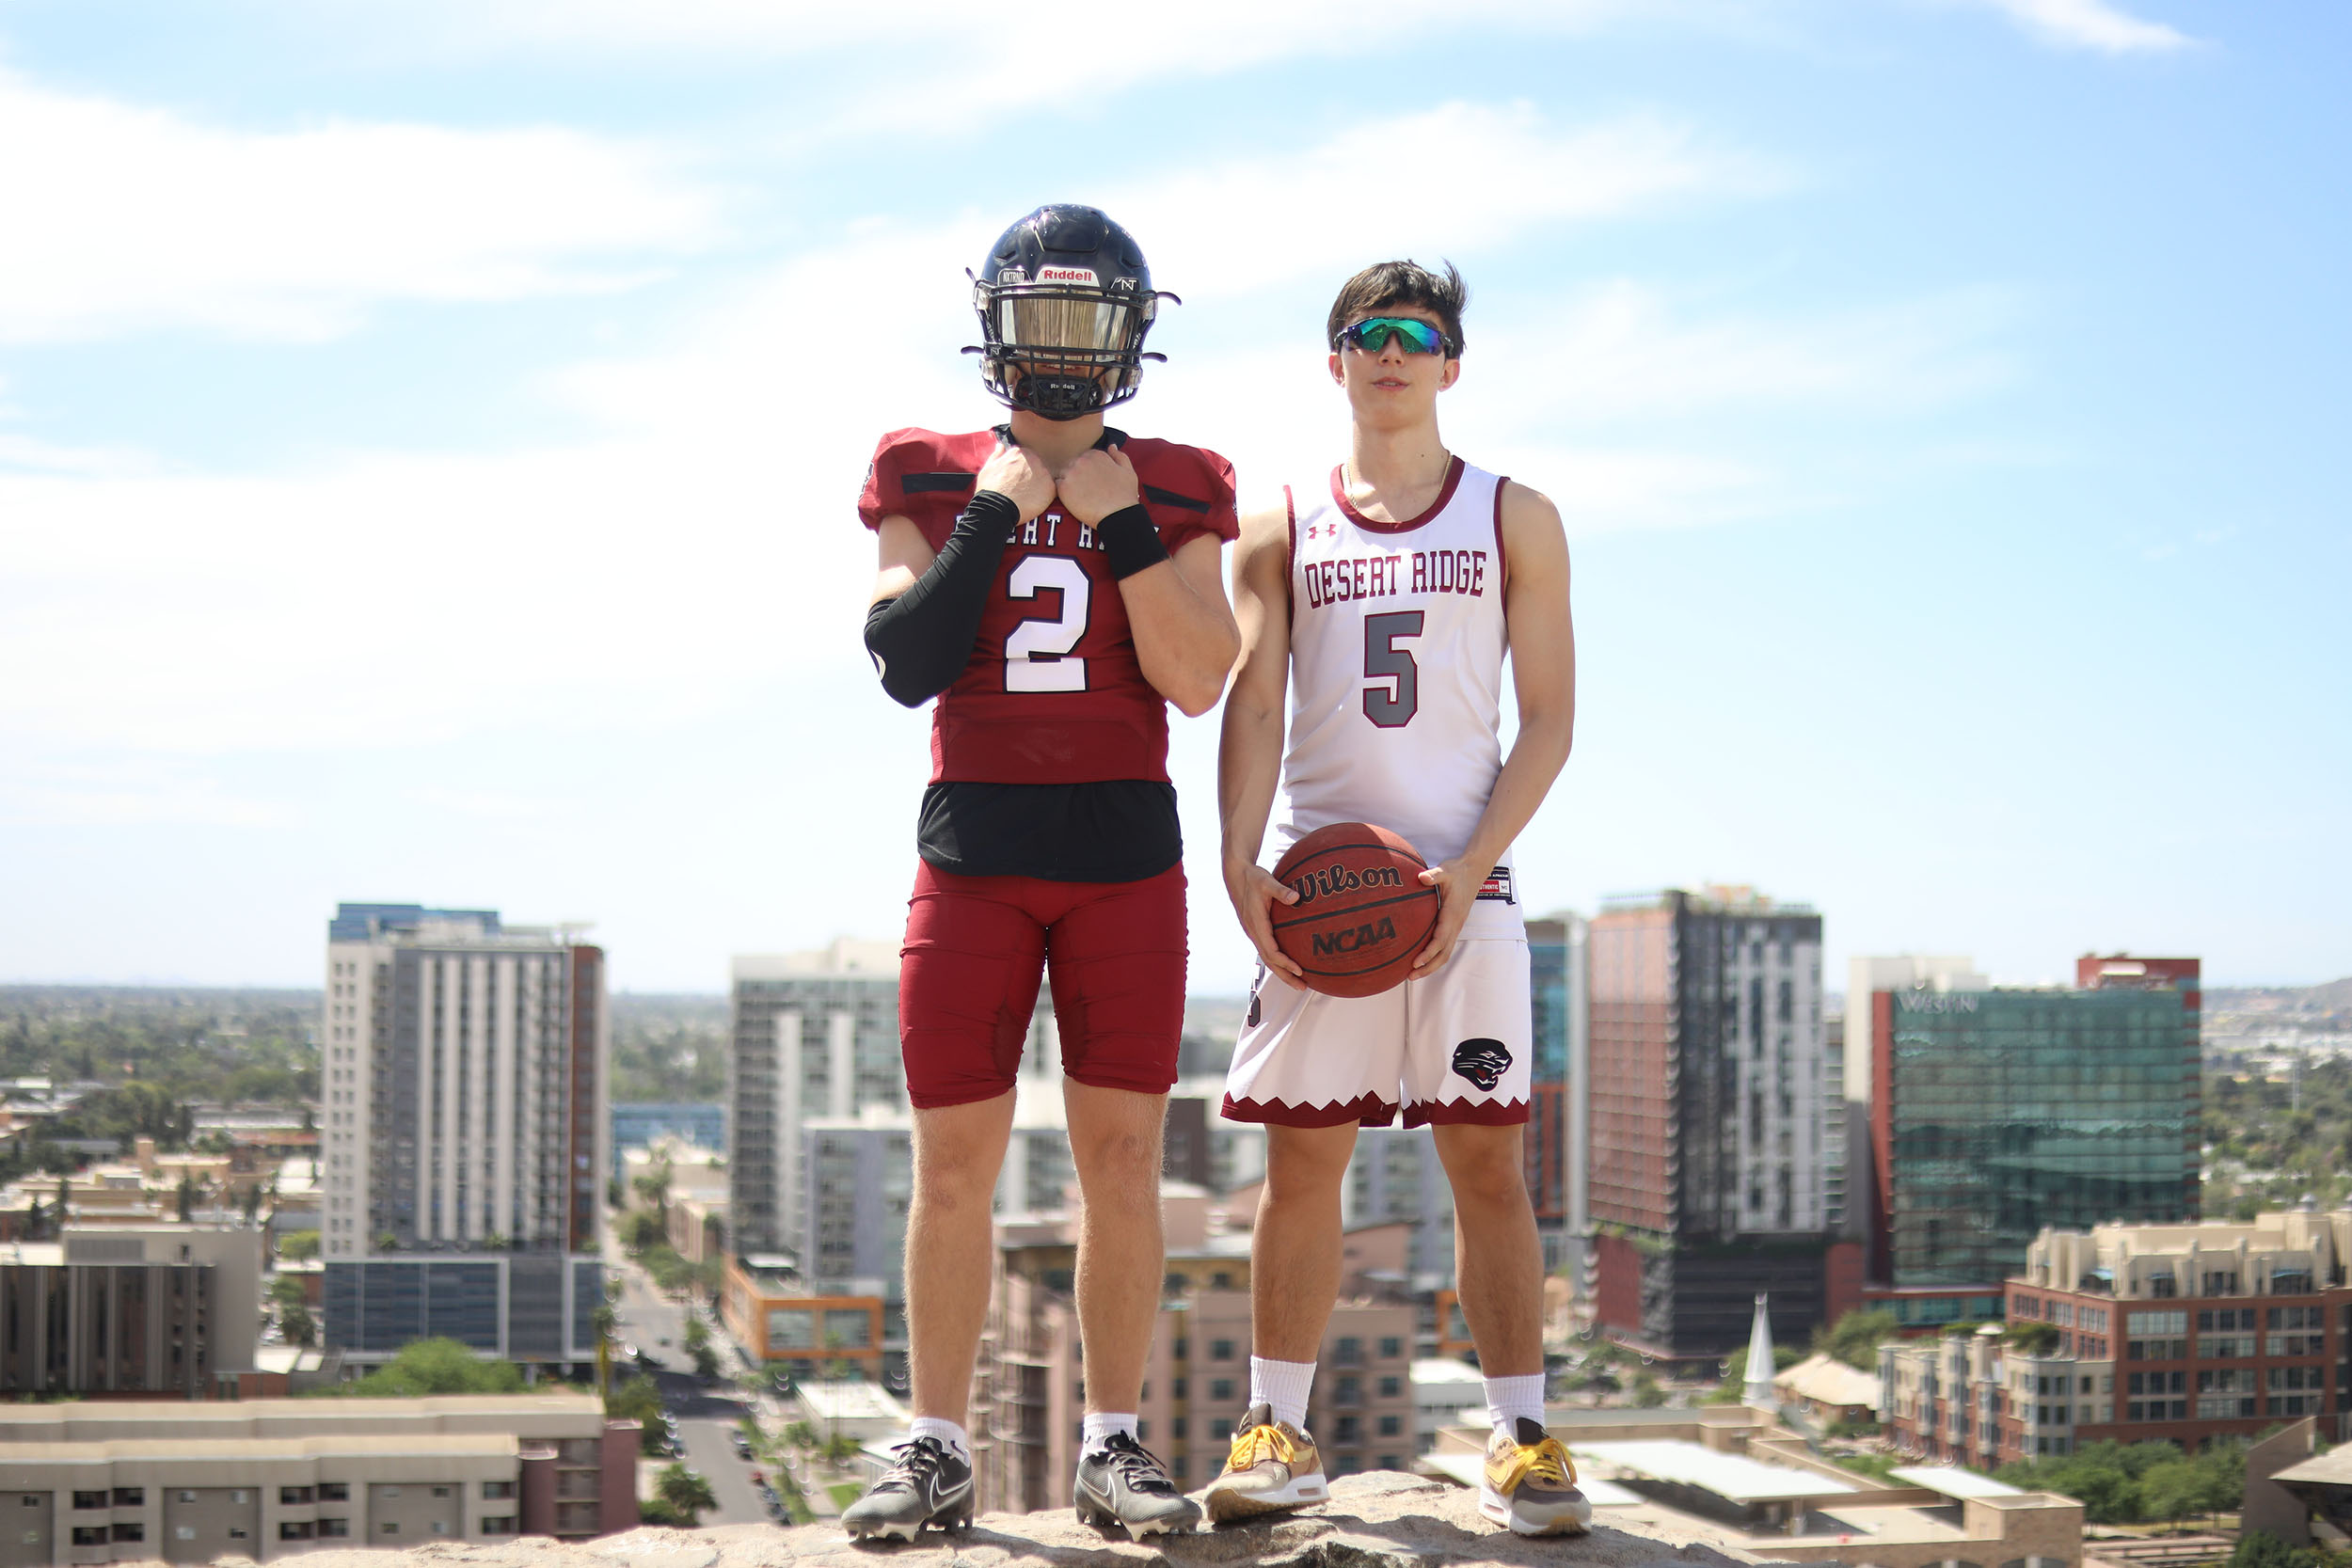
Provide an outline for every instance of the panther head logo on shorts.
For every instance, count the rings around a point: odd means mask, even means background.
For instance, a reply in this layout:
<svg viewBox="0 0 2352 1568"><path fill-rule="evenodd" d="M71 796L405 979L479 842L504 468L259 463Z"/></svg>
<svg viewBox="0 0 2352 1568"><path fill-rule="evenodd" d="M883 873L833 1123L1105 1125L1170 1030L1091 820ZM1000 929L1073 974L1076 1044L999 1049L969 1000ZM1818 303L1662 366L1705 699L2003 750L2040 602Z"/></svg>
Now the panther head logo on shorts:
<svg viewBox="0 0 2352 1568"><path fill-rule="evenodd" d="M1484 1037L1465 1039L1455 1047L1452 1059L1453 1070L1469 1080L1483 1091L1493 1091L1512 1063L1511 1053L1500 1040Z"/></svg>

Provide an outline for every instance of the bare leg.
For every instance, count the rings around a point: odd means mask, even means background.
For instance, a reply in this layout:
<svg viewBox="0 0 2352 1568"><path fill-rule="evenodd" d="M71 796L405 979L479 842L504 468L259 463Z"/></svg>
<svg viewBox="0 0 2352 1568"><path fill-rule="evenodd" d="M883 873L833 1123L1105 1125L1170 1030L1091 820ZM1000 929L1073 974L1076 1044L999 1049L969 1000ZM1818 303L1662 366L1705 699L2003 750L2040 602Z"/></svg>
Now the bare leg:
<svg viewBox="0 0 2352 1568"><path fill-rule="evenodd" d="M1160 1301L1165 1267L1159 1192L1166 1097L1064 1081L1073 1159L1083 1200L1074 1283L1084 1360L1086 1408L1089 1413L1136 1411Z"/></svg>
<svg viewBox="0 0 2352 1568"><path fill-rule="evenodd" d="M965 1424L975 1362L990 1300L993 1241L991 1203L1011 1127L1015 1097L1010 1091L988 1101L944 1108L914 1110L913 1191L907 1235L905 1282L914 1414Z"/></svg>
<svg viewBox="0 0 2352 1568"><path fill-rule="evenodd" d="M1438 1152L1449 1178L1454 1200L1457 1287L1462 1310L1479 1354L1482 1371L1490 1378L1542 1372L1542 1275L1540 1243L1523 1176L1521 1126L1443 1125L1434 1129Z"/></svg>
<svg viewBox="0 0 2352 1568"><path fill-rule="evenodd" d="M1353 1122L1328 1128L1267 1127L1267 1167L1251 1243L1252 1345L1254 1354L1267 1359L1295 1362L1315 1361L1340 1281L1342 1259L1342 1186L1358 1131Z"/></svg>

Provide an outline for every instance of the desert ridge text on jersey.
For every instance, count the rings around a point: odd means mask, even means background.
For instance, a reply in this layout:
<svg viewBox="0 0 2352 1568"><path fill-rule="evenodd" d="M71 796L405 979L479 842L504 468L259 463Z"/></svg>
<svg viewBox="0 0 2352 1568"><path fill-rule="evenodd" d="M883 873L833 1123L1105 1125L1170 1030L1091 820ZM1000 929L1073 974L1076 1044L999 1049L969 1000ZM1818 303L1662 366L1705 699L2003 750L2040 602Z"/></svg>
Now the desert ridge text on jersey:
<svg viewBox="0 0 2352 1568"><path fill-rule="evenodd" d="M1455 594L1482 598L1486 592L1488 550L1465 548L1376 554L1336 560L1302 561L1299 567L1309 609L1321 608L1324 604L1401 594Z"/></svg>

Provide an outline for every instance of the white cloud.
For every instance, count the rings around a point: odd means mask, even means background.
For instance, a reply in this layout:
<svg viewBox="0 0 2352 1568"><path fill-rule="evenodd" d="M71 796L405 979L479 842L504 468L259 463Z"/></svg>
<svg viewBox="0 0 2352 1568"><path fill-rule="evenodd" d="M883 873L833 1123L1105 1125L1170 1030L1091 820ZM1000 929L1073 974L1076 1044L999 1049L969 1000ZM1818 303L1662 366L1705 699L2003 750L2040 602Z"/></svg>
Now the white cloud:
<svg viewBox="0 0 2352 1568"><path fill-rule="evenodd" d="M344 331L367 306L385 300L492 300L627 286L657 259L709 243L719 228L714 200L649 150L561 129L456 131L422 125L333 122L289 131L250 132L212 126L103 98L54 91L0 68L0 146L40 153L0 158L0 211L8 214L8 242L0 249L0 341L81 339L160 326L191 326L242 336L309 339Z"/></svg>
<svg viewBox="0 0 2352 1568"><path fill-rule="evenodd" d="M1509 375L1548 388L1541 415L1590 420L1656 420L1737 406L1780 409L1795 404L1834 404L1871 413L1909 412L1989 389L2016 373L1996 336L2017 313L2004 294L1981 290L1820 313L1694 321L1665 293L1630 279L1618 279L1567 301L1552 318L1528 321L1514 339L1494 346Z"/></svg>
<svg viewBox="0 0 2352 1568"><path fill-rule="evenodd" d="M1230 160L1197 172L1139 184L1108 204L1125 225L1148 240L1155 273L1204 295L1249 293L1308 275L1340 275L1380 256L1417 252L1427 258L1497 245L1546 225L1627 216L1698 197L1756 196L1783 188L1792 177L1765 157L1709 142L1695 130L1651 117L1631 117L1572 132L1555 128L1527 103L1491 104L1456 101L1424 112L1352 127L1296 155ZM1380 199L1364 200L1364 180L1377 168Z"/></svg>
<svg viewBox="0 0 2352 1568"><path fill-rule="evenodd" d="M2006 15L2031 33L2056 45L2111 53L2166 52L2188 47L2196 40L2171 26L2137 18L2104 0L1974 0Z"/></svg>

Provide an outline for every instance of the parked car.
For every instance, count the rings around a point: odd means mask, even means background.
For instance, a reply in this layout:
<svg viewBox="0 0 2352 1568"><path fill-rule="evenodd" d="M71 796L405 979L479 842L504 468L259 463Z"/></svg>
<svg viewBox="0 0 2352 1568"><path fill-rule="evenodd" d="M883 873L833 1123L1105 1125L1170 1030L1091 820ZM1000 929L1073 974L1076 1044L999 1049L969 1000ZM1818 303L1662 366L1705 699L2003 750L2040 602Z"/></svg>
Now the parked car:
<svg viewBox="0 0 2352 1568"><path fill-rule="evenodd" d="M730 1442L739 1457L747 1459L751 1457L751 1445L747 1434L739 1428L730 1430L729 1434Z"/></svg>

